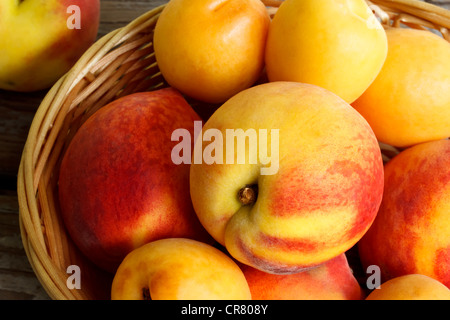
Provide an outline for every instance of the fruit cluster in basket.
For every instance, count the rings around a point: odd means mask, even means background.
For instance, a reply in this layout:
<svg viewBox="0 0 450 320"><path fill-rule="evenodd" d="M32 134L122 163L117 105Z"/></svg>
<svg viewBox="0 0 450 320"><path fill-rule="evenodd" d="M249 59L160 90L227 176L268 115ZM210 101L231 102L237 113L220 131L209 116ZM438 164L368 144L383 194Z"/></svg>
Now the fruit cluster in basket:
<svg viewBox="0 0 450 320"><path fill-rule="evenodd" d="M169 87L150 92L135 93L115 100L92 115L77 131L62 160L58 185L61 210L66 228L79 249L98 266L114 275L111 292L113 299L450 299L450 100L450 43L428 30L384 27L364 0L331 1L285 0L276 11L270 11L261 0L170 0L156 22L153 43L157 64ZM364 273L371 269L366 281L357 281L346 254L356 247ZM398 154L392 159L383 159L380 144L397 148ZM189 101L199 101L211 114L202 119Z"/></svg>

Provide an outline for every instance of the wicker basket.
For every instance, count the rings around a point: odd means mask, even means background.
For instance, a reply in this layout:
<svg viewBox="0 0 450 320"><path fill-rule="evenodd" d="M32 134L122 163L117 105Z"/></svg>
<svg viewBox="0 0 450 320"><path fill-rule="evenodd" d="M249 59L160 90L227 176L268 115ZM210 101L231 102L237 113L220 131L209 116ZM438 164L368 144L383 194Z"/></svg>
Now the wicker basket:
<svg viewBox="0 0 450 320"><path fill-rule="evenodd" d="M18 196L20 212L20 227L23 244L30 263L41 284L52 299L109 299L112 276L101 271L83 257L67 235L60 217L57 193L57 182L59 166L64 151L74 134L82 123L97 110L114 99L135 92L152 90L167 86L158 69L153 52L152 39L154 26L164 6L161 6L144 14L123 28L113 31L96 42L80 59L74 67L51 88L35 114L23 152L18 175ZM424 2L405 0L373 0L368 2L386 28L404 25L411 27L432 30L441 34L450 42L450 11ZM69 275L66 268L71 265L78 265L82 271L82 289L69 289L67 283ZM398 151L394 148L382 145L383 152L387 160ZM264 1L270 13L274 12L282 1Z"/></svg>

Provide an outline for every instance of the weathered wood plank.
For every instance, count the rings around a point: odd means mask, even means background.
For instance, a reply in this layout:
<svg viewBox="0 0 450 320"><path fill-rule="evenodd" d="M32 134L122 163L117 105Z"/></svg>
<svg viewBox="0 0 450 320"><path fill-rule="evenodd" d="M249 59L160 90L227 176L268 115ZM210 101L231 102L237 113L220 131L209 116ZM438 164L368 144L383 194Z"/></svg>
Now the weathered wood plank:
<svg viewBox="0 0 450 320"><path fill-rule="evenodd" d="M437 5L443 7L447 9L450 9L450 1L448 0L425 0L425 2L431 3L435 5Z"/></svg>
<svg viewBox="0 0 450 320"><path fill-rule="evenodd" d="M32 104L17 104L18 108L15 107L11 101L0 106L0 160L0 177L4 176L0 183L0 188L8 188L8 184L12 182L15 179L22 152L35 111L31 108ZM15 189L15 184L10 187ZM25 107L28 106L28 111Z"/></svg>
<svg viewBox="0 0 450 320"><path fill-rule="evenodd" d="M168 2L169 1L163 0L139 1L113 0L102 0L101 5L101 24L99 30L99 36L102 36L113 30L124 26L139 16L152 9Z"/></svg>
<svg viewBox="0 0 450 320"><path fill-rule="evenodd" d="M15 192L2 190L0 193L0 300L7 299L16 299L27 300L32 299L36 300L49 299L47 294L39 282L30 265L23 247L20 235L18 201Z"/></svg>

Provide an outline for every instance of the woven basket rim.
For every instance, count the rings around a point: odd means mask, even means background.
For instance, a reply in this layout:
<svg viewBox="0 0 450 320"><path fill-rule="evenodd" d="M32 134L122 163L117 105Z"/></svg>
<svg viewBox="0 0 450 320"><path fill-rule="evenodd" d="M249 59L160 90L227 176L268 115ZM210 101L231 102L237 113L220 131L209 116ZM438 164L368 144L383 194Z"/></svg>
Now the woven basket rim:
<svg viewBox="0 0 450 320"><path fill-rule="evenodd" d="M60 225L52 221L53 226L46 225L44 219L41 215L42 211L51 211L51 208L43 208L39 200L47 201L48 194L39 191L41 187L48 188L49 180L42 181L42 175L50 155L54 151L55 145L47 146L48 142L54 143L61 128L54 123L62 123L69 112L74 109L95 91L95 81L104 82L108 79L99 79L92 76L92 70L96 68L101 69L113 64L117 57L122 58L124 64L131 55L106 56L112 51L140 32L152 27L165 5L161 5L143 14L123 27L112 31L101 38L90 47L68 73L63 76L48 92L35 113L22 154L17 177L17 188L19 207L19 223L23 246L31 266L38 279L51 299L86 299L90 297L76 290L69 290L66 285L67 274L50 256L52 250L49 246L46 232L50 232L48 227L59 229ZM438 30L449 42L450 16L450 11L431 4L415 0L372 0L367 2L376 10L380 9L380 14L387 14L389 19L398 19L399 23L418 23ZM267 6L278 7L282 1L276 0L264 1ZM83 86L84 91L75 90L90 79L92 79L91 86ZM394 154L399 150L385 145L385 149ZM140 48L142 44L136 41L126 45ZM130 73L131 78L135 73Z"/></svg>
<svg viewBox="0 0 450 320"><path fill-rule="evenodd" d="M50 127L63 100L67 98L67 92L74 88L87 73L89 69L112 49L127 39L131 33L136 32L149 21L159 15L165 5L161 5L143 14L124 27L114 30L100 38L87 50L70 71L59 79L46 95L38 108L32 121L20 161L17 180L17 188L19 207L19 223L23 246L31 266L37 277L47 293L53 299L80 299L76 290L70 290L65 286L67 274L56 268L53 263L48 257L45 240L41 230L42 226L40 219L36 214L39 210L36 202L36 195L38 188L34 174L37 163L36 145L44 144L46 137L39 132L44 125ZM56 283L62 283L65 285L56 285Z"/></svg>

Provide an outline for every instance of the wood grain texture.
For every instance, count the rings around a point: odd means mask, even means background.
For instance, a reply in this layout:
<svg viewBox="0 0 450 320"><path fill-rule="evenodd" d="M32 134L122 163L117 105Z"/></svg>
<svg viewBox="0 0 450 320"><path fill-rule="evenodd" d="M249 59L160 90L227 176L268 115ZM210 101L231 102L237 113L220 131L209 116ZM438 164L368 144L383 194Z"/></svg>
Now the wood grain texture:
<svg viewBox="0 0 450 320"><path fill-rule="evenodd" d="M0 90L0 300L46 300L50 298L40 284L29 263L22 245L20 234L18 215L19 211L16 190L17 186L16 181L21 154L35 113L48 90L30 93L17 93ZM163 0L136 1L132 0L101 0L101 22L99 28L98 39L111 31L124 26L147 11L167 2Z"/></svg>
<svg viewBox="0 0 450 320"><path fill-rule="evenodd" d="M0 90L0 300L25 300L32 299L43 300L49 298L36 277L28 261L21 242L18 214L18 206L16 188L17 172L21 155L33 117L40 103L46 94L47 90L31 93L17 93ZM101 0L101 21L99 29L98 39L111 31L124 26L147 11L167 2L166 0ZM434 3L450 10L450 0L427 0L426 2Z"/></svg>

